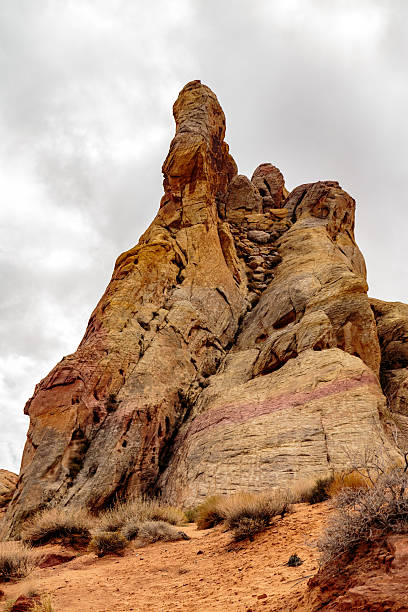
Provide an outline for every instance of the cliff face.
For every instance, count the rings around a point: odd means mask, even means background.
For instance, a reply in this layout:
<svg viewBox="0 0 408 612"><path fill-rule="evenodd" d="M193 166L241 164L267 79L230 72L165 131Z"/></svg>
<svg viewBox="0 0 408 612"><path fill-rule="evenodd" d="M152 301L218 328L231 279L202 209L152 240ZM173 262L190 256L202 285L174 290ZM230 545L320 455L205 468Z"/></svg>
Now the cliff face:
<svg viewBox="0 0 408 612"><path fill-rule="evenodd" d="M281 172L269 163L257 167L251 180L239 174L224 139L225 117L214 93L196 80L184 86L174 106L176 133L163 166L164 194L155 220L134 248L118 257L112 279L90 319L86 333L76 353L64 358L36 388L25 409L31 419L18 486L6 518L11 534L23 518L48 503L65 505L79 504L101 509L121 494L158 492L178 503L193 503L213 491L228 492L243 488L257 490L308 476L317 476L342 467L348 461L343 449L357 449L375 441L389 446L379 419L386 403L378 380L381 358L376 321L368 299L364 260L353 238L355 201L333 181L302 185L288 195Z"/></svg>

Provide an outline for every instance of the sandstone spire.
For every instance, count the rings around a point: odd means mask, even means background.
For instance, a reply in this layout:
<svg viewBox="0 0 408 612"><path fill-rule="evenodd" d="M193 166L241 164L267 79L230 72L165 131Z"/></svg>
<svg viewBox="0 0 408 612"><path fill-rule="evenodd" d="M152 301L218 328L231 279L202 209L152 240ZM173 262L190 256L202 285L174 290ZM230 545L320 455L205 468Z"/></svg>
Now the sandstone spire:
<svg viewBox="0 0 408 612"><path fill-rule="evenodd" d="M110 283L90 319L85 335L75 354L65 357L37 386L25 409L31 420L17 489L7 513L7 533L17 533L20 521L46 504L83 505L96 510L129 493L161 494L179 503L195 503L210 493L270 487L306 476L319 476L345 465L344 447L360 448L369 439L387 444L380 417L385 401L378 380L380 353L375 320L368 301L364 261L354 239L354 200L332 181L300 186L288 195L281 172L271 164L261 164L251 180L239 174L224 139L226 119L214 93L198 80L184 86L174 106L176 133L163 166L164 193L157 216L134 248L118 257Z"/></svg>

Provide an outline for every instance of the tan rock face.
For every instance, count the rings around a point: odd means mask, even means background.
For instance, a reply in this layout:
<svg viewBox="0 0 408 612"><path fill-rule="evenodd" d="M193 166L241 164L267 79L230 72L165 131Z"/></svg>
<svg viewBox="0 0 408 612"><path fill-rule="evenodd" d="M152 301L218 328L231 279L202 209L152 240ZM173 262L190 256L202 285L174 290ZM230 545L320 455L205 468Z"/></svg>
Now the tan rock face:
<svg viewBox="0 0 408 612"><path fill-rule="evenodd" d="M253 184L257 189L262 199L262 207L265 212L269 209L277 209L281 208L288 193L285 187L283 175L278 168L269 163L259 165L254 172L251 180Z"/></svg>
<svg viewBox="0 0 408 612"><path fill-rule="evenodd" d="M249 378L255 355L253 350L231 355L224 372L213 377L211 383L201 395L190 422L183 427L176 445L173 462L160 483L170 500L182 499L186 505L195 503L210 493L229 493L243 489L259 491L267 488L290 484L305 477L317 477L345 467L351 454L359 452L374 439L387 445L378 415L384 408L384 398L376 376L361 360L338 349L324 351L307 350L296 359L292 359L277 371L267 375Z"/></svg>
<svg viewBox="0 0 408 612"><path fill-rule="evenodd" d="M180 503L197 500L214 490L260 489L303 476L323 474L344 464L340 446L363 444L366 438L384 440L379 418L385 400L377 381L380 357L376 323L367 298L364 261L354 241L354 200L333 181L300 186L288 196L280 170L269 164L260 165L250 180L240 175L224 141L225 117L214 93L196 80L184 86L174 106L176 133L163 166L164 193L157 216L134 248L118 257L110 283L90 319L85 336L74 354L64 358L38 386L25 408L30 420L19 485L7 515L8 533L15 533L22 519L46 504L78 504L101 509L119 495L160 492Z"/></svg>
<svg viewBox="0 0 408 612"><path fill-rule="evenodd" d="M376 321L381 350L381 383L389 405L397 424L404 434L406 446L408 442L408 305L398 302L383 302L372 298L370 302Z"/></svg>
<svg viewBox="0 0 408 612"><path fill-rule="evenodd" d="M11 500L14 494L18 480L18 476L12 472L6 470L0 469L0 509L5 508Z"/></svg>

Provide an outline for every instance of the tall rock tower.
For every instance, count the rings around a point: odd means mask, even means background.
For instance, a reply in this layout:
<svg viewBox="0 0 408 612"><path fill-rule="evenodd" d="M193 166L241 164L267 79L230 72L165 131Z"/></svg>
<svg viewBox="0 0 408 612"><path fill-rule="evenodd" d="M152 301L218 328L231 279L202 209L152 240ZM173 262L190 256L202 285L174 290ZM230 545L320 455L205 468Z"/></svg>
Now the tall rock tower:
<svg viewBox="0 0 408 612"><path fill-rule="evenodd" d="M110 283L90 319L86 333L75 354L65 357L38 386L24 409L31 418L18 485L6 517L8 534L16 533L22 520L45 505L81 505L97 510L128 494L160 494L179 504L194 504L210 493L265 489L306 477L318 477L346 465L345 448L358 450L371 441L389 446L381 421L385 400L378 379L381 358L376 322L368 300L364 261L353 237L355 201L333 181L302 185L288 195L281 172L269 163L257 167L251 180L239 174L224 139L226 119L214 93L198 80L184 86L174 106L176 133L163 166L164 192L157 216L134 248L118 257Z"/></svg>

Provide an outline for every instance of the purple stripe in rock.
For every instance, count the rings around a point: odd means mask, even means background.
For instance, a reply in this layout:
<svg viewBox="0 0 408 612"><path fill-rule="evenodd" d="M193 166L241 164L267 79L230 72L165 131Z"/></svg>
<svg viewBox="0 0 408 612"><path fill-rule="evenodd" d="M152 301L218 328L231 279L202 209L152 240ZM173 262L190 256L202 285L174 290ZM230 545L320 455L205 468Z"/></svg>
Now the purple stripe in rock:
<svg viewBox="0 0 408 612"><path fill-rule="evenodd" d="M263 415L305 404L311 401L323 398L331 395L345 392L350 390L369 385L373 385L378 386L378 380L373 373L365 372L360 377L338 380L322 385L317 388L310 391L296 392L283 394L258 402L228 404L217 409L202 414L196 417L186 433L186 438L190 435L196 434L206 429L223 424L244 422Z"/></svg>

